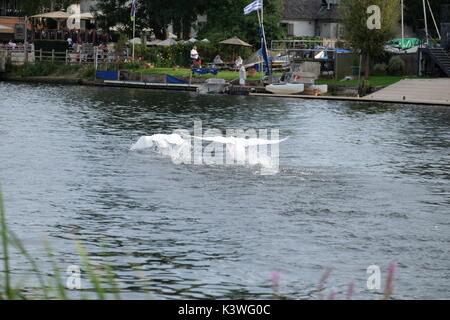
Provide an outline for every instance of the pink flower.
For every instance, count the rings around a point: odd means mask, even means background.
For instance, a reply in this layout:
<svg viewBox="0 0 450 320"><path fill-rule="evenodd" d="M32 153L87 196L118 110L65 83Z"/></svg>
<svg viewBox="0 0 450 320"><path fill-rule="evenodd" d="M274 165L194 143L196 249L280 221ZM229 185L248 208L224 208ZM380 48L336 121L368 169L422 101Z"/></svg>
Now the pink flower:
<svg viewBox="0 0 450 320"><path fill-rule="evenodd" d="M393 292L393 287L395 272L397 267L397 263L393 262L389 264L388 271L388 275L387 279L386 284L384 295L384 299L387 300L390 298Z"/></svg>
<svg viewBox="0 0 450 320"><path fill-rule="evenodd" d="M351 300L354 294L355 284L356 283L352 282L348 285L347 292L347 299Z"/></svg>

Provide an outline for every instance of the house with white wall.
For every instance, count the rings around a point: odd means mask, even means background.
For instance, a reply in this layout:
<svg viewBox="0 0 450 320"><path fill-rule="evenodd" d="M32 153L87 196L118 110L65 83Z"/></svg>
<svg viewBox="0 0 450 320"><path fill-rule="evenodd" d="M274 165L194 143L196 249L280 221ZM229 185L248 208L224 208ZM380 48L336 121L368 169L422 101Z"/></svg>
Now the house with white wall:
<svg viewBox="0 0 450 320"><path fill-rule="evenodd" d="M341 22L341 18L339 12L339 0L284 0L284 11L283 18L281 22L287 32L288 37L315 36L332 39L343 39L345 27Z"/></svg>

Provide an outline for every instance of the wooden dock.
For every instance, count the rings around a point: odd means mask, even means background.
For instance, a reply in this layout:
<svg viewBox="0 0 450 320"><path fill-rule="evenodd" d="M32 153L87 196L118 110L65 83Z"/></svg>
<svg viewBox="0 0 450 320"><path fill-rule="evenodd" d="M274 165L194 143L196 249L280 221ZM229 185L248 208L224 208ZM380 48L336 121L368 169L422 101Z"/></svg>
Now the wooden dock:
<svg viewBox="0 0 450 320"><path fill-rule="evenodd" d="M441 105L450 106L450 79L444 78L440 78L438 79L410 79L402 80L394 84L369 95L361 97L327 96L295 95L286 95L263 93L250 93L251 96L259 96L279 98L295 98L308 99L331 100L345 101L362 102L373 102L396 103L409 104L432 105Z"/></svg>
<svg viewBox="0 0 450 320"><path fill-rule="evenodd" d="M134 88L160 89L166 90L189 91L196 91L201 85L189 84L182 84L160 83L154 83L135 81L129 81L109 80L105 80L101 83L96 85L111 86L121 87Z"/></svg>
<svg viewBox="0 0 450 320"><path fill-rule="evenodd" d="M450 79L446 78L440 78L438 79L405 79L374 93L364 97L364 99L384 100L385 101L408 103L433 104L441 104L450 105Z"/></svg>

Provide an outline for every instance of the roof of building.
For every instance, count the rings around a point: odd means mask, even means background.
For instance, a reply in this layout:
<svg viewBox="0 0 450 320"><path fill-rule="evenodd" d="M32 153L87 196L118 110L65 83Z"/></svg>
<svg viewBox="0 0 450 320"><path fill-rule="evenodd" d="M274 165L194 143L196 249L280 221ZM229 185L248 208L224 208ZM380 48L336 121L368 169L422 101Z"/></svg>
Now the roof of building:
<svg viewBox="0 0 450 320"><path fill-rule="evenodd" d="M321 8L322 2L321 0L284 0L284 11L283 18L291 20L300 19L315 19L318 11Z"/></svg>
<svg viewBox="0 0 450 320"><path fill-rule="evenodd" d="M284 0L284 11L283 18L287 20L340 20L339 9L337 5L330 5L330 8L323 6L323 0Z"/></svg>
<svg viewBox="0 0 450 320"><path fill-rule="evenodd" d="M330 8L325 7L327 6L322 6L319 10L317 14L316 19L321 20L329 20L334 21L342 19L339 11L339 7L336 5L331 5Z"/></svg>

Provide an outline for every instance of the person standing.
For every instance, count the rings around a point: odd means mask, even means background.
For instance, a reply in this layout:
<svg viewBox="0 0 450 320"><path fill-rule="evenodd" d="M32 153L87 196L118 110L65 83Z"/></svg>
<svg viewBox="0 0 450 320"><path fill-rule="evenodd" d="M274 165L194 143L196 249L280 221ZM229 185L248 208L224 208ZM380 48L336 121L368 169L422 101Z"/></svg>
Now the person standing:
<svg viewBox="0 0 450 320"><path fill-rule="evenodd" d="M240 69L243 64L243 61L241 57L239 56L238 56L235 61L235 69L238 70Z"/></svg>
<svg viewBox="0 0 450 320"><path fill-rule="evenodd" d="M198 47L194 46L190 53L190 57L192 62L197 61L200 59L197 49L197 48Z"/></svg>
<svg viewBox="0 0 450 320"><path fill-rule="evenodd" d="M241 86L245 86L246 82L246 70L245 66L241 64L239 71L239 83Z"/></svg>

